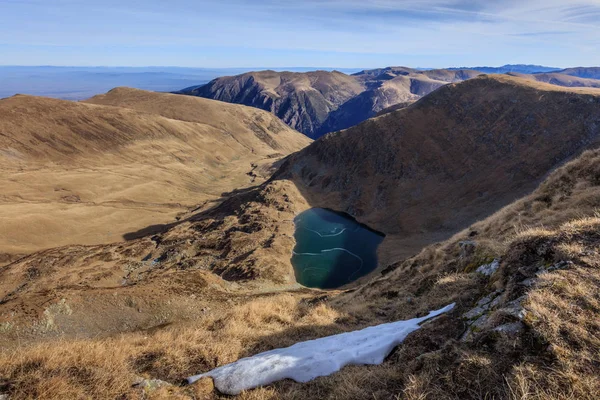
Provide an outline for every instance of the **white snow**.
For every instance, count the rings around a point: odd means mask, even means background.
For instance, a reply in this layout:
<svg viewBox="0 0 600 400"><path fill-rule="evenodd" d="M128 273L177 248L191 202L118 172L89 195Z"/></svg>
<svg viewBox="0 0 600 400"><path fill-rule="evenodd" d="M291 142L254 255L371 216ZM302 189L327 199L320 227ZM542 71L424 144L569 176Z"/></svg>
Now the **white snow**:
<svg viewBox="0 0 600 400"><path fill-rule="evenodd" d="M287 378L300 382L306 382L321 376L327 376L350 364L381 364L387 355L412 332L420 328L420 323L453 309L454 303L432 312L426 316L409 320L383 324L356 331L349 332L298 343L286 348L276 349L239 360L233 363L222 366L206 373L187 378L189 384L205 377L213 378L215 386L221 393L232 395L239 394L241 391L265 385Z"/></svg>

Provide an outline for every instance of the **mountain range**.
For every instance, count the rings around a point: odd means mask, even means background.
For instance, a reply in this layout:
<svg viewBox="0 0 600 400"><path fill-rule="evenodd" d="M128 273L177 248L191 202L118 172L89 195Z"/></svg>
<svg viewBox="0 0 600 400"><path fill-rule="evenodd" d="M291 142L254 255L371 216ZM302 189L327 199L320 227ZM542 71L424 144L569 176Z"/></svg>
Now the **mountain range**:
<svg viewBox="0 0 600 400"><path fill-rule="evenodd" d="M177 93L207 98L256 107L274 113L288 125L312 138L317 138L327 133L348 128L376 115L391 107L398 108L397 104L413 102L444 85L474 78L482 73L478 69L447 69L421 70L403 67L389 67L362 71L351 75L335 71L320 71L301 73L266 71L252 72L234 76L217 78L207 84L183 89ZM532 79L562 86L598 87L600 81L594 80L600 75L599 68L573 68L550 73L546 72L527 75ZM504 66L493 73L507 72L513 74L536 70L538 66ZM485 72L491 69L482 68Z"/></svg>
<svg viewBox="0 0 600 400"><path fill-rule="evenodd" d="M587 70L530 74L485 74L472 70L421 70L390 66L354 74L320 71L305 73L264 71L217 79L207 85L170 95L120 87L81 103L23 95L0 100L0 182L4 190L0 199L0 242L5 257L0 269L0 395L16 399L41 398L222 398L209 377L185 386L181 380L263 352L310 340L416 317L452 304L453 308L409 335L380 365L353 365L329 376L298 382L286 379L239 394L245 399L482 399L594 399L599 390L597 354L600 328L600 217L600 91ZM328 208L383 236L374 271L331 291L300 286L293 264L298 214L313 208Z"/></svg>
<svg viewBox="0 0 600 400"><path fill-rule="evenodd" d="M73 66L0 66L0 98L8 97L17 94L25 94L51 97L69 100L83 100L95 95L103 93L115 87L123 86L152 91L169 92L193 85L204 84L215 78L226 75L239 74L258 69L256 68L208 68L174 67L113 67L99 66L93 67ZM280 69L301 72L311 71L316 68L297 67ZM360 69L343 69L346 73L354 73Z"/></svg>
<svg viewBox="0 0 600 400"><path fill-rule="evenodd" d="M560 68L557 68L539 65L517 64L508 64L499 67L481 66L468 68L479 71L486 74L495 74L514 73L531 74L549 72L556 72L560 70ZM452 70L455 69L465 69L461 67L462 68L448 68Z"/></svg>

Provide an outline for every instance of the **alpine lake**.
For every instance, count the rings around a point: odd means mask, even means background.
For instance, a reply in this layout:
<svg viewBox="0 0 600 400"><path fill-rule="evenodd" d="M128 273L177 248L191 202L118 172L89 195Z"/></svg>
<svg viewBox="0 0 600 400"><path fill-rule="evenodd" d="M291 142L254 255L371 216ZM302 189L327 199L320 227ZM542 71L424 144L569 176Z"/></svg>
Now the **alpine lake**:
<svg viewBox="0 0 600 400"><path fill-rule="evenodd" d="M291 262L294 268L297 282L304 286L312 288L329 289L338 288L352 282L374 270L377 266L377 248L386 236L358 222L349 215L322 208L313 208L300 213L294 220L296 245L293 251Z"/></svg>

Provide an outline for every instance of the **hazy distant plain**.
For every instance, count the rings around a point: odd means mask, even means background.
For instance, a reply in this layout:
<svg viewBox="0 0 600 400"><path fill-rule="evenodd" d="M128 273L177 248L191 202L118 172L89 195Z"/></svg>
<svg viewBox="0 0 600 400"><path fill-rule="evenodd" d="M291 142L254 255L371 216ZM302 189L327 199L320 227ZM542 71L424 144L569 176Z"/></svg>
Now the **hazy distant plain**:
<svg viewBox="0 0 600 400"><path fill-rule="evenodd" d="M220 76L233 75L266 68L224 68L220 69L198 68L168 67L65 67L43 66L0 66L0 99L17 94L26 94L51 97L70 100L82 100L107 91L115 87L124 86L147 90L165 92L175 91L191 86L200 85ZM288 70L298 72L304 72L318 68L300 67L293 68L279 68L275 70ZM341 72L352 73L361 70L357 69L345 69ZM332 70L329 67L320 69Z"/></svg>

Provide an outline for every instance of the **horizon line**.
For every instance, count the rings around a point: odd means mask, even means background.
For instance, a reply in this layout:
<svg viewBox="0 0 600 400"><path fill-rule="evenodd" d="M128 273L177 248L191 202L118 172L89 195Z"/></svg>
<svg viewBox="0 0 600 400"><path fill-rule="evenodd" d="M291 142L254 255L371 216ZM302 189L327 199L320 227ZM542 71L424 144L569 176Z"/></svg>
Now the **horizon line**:
<svg viewBox="0 0 600 400"><path fill-rule="evenodd" d="M193 69L218 70L221 69L259 69L263 70L274 69L295 69L299 68L316 70L320 69L341 70L363 70L394 67L403 67L407 68L428 70L435 69L463 69L486 68L499 68L509 66L524 66L550 68L558 70L568 68L585 68L587 67L582 65L576 66L560 67L537 64L522 64L524 63L512 64L508 63L500 65L478 65L474 66L460 65L453 65L442 67L411 67L407 65L393 65L366 67L351 67L329 66L251 66L246 67L242 66L226 66L214 67L192 66L168 65L141 65L137 66L133 65L63 65L41 64L0 64L0 68L15 67L46 68L170 68ZM594 66L590 64L587 68Z"/></svg>

